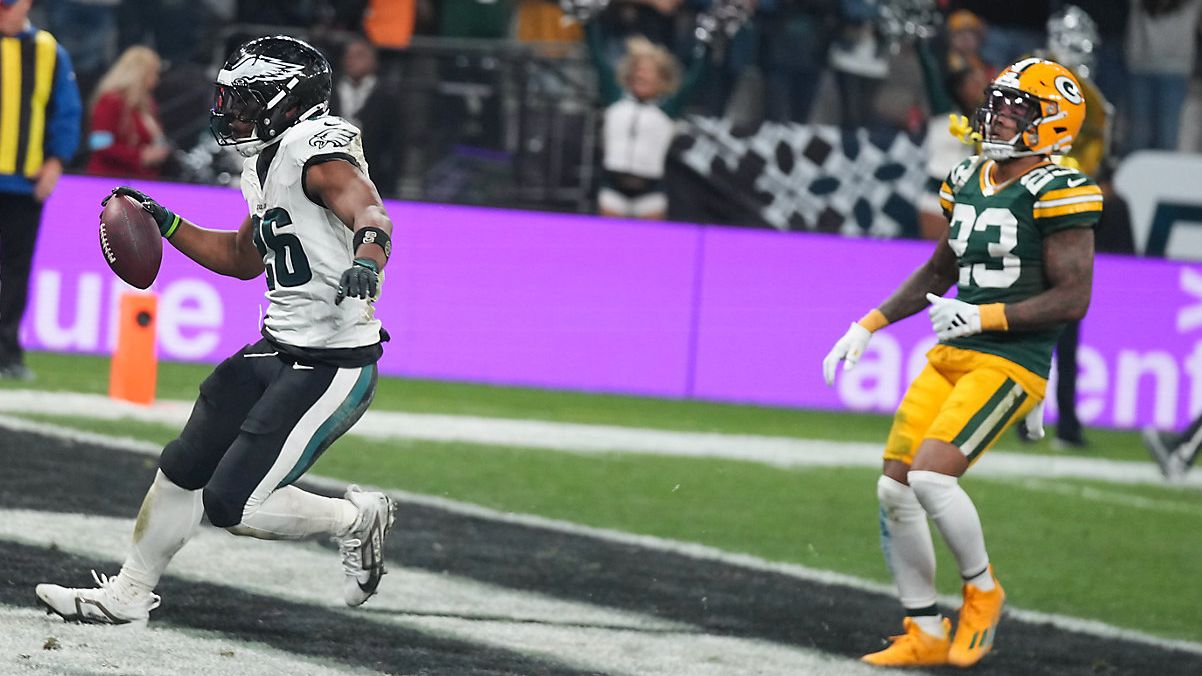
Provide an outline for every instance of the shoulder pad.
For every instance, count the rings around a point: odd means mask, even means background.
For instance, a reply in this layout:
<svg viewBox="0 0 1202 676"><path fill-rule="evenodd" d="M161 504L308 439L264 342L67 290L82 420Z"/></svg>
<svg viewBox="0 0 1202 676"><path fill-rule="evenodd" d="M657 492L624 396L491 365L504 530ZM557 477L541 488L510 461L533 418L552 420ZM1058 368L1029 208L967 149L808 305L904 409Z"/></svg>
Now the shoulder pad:
<svg viewBox="0 0 1202 676"><path fill-rule="evenodd" d="M1021 177L1019 181L1031 194L1037 197L1053 191L1074 190L1083 194L1102 194L1094 180L1086 174L1074 168L1054 165L1045 165L1036 168Z"/></svg>
<svg viewBox="0 0 1202 676"><path fill-rule="evenodd" d="M976 169L981 163L982 157L978 155L974 155L962 161L950 171L946 183L953 193L957 192L971 177Z"/></svg>
<svg viewBox="0 0 1202 676"><path fill-rule="evenodd" d="M360 131L354 125L339 117L327 115L302 122L287 131L281 140L280 152L286 156L288 162L303 166L311 157L335 153L346 153L363 165Z"/></svg>

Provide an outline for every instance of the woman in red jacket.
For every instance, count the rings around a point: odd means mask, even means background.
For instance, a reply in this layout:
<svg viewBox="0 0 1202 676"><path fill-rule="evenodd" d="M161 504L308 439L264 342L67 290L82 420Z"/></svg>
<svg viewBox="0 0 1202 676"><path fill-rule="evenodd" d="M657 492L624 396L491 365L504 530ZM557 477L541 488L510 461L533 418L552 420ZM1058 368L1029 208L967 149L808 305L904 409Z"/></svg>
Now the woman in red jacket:
<svg viewBox="0 0 1202 676"><path fill-rule="evenodd" d="M160 59L154 51L145 46L133 46L126 50L100 81L93 96L89 141L91 153L86 173L131 178L154 178L159 176L161 166L171 152L157 118L157 105L151 95L159 79Z"/></svg>

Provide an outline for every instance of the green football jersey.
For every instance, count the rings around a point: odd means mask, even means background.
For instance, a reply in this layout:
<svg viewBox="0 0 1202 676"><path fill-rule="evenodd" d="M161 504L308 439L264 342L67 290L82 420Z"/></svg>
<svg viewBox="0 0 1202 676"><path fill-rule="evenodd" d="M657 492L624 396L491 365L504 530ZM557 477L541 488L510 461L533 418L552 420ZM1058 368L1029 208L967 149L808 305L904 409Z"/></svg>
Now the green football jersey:
<svg viewBox="0 0 1202 676"><path fill-rule="evenodd" d="M958 298L972 304L1015 303L1043 292L1050 287L1043 271L1043 238L1065 228L1094 227L1104 206L1101 190L1091 178L1077 170L1046 163L1005 184L995 185L990 178L994 162L974 155L953 169L940 189L940 202L950 222L948 241L959 263ZM1034 331L988 331L972 336L942 341L951 346L993 354L1011 360L1045 378L1049 376L1052 352L1063 326Z"/></svg>

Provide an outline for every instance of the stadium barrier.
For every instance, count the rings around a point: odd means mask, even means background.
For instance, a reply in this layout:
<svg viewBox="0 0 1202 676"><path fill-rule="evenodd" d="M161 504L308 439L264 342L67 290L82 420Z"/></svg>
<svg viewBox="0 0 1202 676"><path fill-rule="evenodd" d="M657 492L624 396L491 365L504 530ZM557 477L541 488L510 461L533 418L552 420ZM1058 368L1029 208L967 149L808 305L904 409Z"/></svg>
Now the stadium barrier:
<svg viewBox="0 0 1202 676"><path fill-rule="evenodd" d="M596 217L388 201L396 245L376 311L392 335L380 369L389 375L832 409L891 412L934 338L924 314L888 328L875 337L859 367L842 375L835 389L822 384L820 360L849 322L871 308L932 251L930 242L851 239L828 235L601 219ZM1098 256L1093 304L1082 330L1079 408L1084 423L1104 426L1181 425L1202 407L1202 265L1151 259ZM126 288L107 268L95 242L100 200L112 187L113 180L67 176L47 205L41 237L81 243L72 247L39 247L35 260L30 304L22 334L29 349L108 355L116 343L118 297ZM158 294L159 356L167 360L215 362L256 339L265 304L263 280L245 282L208 273L167 245L160 275L153 288ZM236 227L247 214L240 192L228 188L157 183L135 183L180 213L209 227Z"/></svg>

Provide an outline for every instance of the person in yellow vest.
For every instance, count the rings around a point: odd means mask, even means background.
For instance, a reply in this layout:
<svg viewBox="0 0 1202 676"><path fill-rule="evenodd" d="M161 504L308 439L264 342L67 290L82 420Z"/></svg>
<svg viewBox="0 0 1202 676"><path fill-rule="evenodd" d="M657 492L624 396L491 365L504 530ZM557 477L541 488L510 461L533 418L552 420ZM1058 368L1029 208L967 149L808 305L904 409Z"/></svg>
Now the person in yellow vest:
<svg viewBox="0 0 1202 676"><path fill-rule="evenodd" d="M43 204L55 188L64 166L76 151L80 137L81 101L69 55L49 32L34 27L27 18L33 0L0 0L0 378L30 380L34 374L25 366L18 331L26 306L31 266Z"/></svg>

